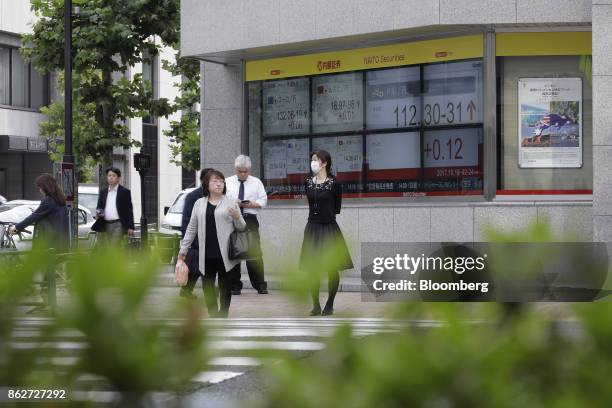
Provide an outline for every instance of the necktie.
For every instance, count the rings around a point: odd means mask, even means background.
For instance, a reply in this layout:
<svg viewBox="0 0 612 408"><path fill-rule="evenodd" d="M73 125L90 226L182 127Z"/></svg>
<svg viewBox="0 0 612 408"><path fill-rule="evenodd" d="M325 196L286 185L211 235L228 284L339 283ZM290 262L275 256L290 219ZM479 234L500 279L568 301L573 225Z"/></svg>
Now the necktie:
<svg viewBox="0 0 612 408"><path fill-rule="evenodd" d="M240 183L238 198L241 201L245 200L244 199L244 192L245 194L244 181L239 179ZM241 213L244 213L244 208L242 207L240 207Z"/></svg>

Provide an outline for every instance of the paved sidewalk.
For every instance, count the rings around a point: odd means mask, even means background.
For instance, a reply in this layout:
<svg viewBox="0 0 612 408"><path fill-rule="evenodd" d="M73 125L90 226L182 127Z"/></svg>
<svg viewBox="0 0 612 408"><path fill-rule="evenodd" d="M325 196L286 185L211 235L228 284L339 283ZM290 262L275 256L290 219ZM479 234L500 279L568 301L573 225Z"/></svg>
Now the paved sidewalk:
<svg viewBox="0 0 612 408"><path fill-rule="evenodd" d="M230 317L234 318L251 317L307 317L312 306L309 300L302 303L293 298L287 291L272 290L266 295L261 295L252 289L243 289L242 294L237 296L232 296L230 311ZM385 317L390 309L398 304L362 301L362 293L354 292L339 292L336 297L334 308L336 317ZM163 315L171 312L172 305L179 299L179 287L157 287L152 289L147 301L147 308L155 314ZM202 302L202 308L204 309L202 289L199 284L193 292L199 297L197 301ZM323 306L327 298L327 292L321 292L320 299Z"/></svg>
<svg viewBox="0 0 612 408"><path fill-rule="evenodd" d="M339 288L339 292L359 292L367 290L360 277L342 273ZM158 277L155 283L156 287L176 287L174 280L174 267L170 265L163 265L161 269ZM276 290L277 289L285 289L286 283L282 274L276 273L267 273L265 278L268 285L268 289ZM252 288L245 266L242 268L241 281L243 282L244 288ZM326 283L324 283L321 289L325 289Z"/></svg>

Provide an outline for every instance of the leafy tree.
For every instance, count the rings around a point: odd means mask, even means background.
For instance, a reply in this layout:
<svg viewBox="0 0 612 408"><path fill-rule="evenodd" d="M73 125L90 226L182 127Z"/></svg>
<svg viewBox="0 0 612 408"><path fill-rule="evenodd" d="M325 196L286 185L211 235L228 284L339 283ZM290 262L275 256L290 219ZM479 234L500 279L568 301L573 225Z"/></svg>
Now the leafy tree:
<svg viewBox="0 0 612 408"><path fill-rule="evenodd" d="M113 146L131 147L139 144L131 139L127 120L134 117L167 116L174 111L167 98L153 99L151 85L137 73L131 80L124 75L117 79L117 73L125 74L135 64L149 61L158 54L161 46L179 43L179 0L73 0L73 4L80 7L80 12L73 16L73 70L74 154L79 164L83 165L89 159L96 163L111 163ZM32 9L36 16L32 34L23 37L22 54L42 73L61 71L64 66L64 24L63 20L64 4L63 0L31 0ZM63 137L63 103L56 102L42 112L49 114L49 119L41 128L41 134L54 139ZM54 154L59 154L62 149L58 147Z"/></svg>
<svg viewBox="0 0 612 408"><path fill-rule="evenodd" d="M176 62L166 60L162 61L164 69L181 78L181 82L174 85L180 90L179 96L175 97L174 106L175 110L182 112L181 119L170 121L170 128L163 133L169 137L172 144L170 145L172 157L171 161L177 165L193 171L198 171L200 167L200 114L196 107L200 99L200 67L198 61L182 58L176 53Z"/></svg>

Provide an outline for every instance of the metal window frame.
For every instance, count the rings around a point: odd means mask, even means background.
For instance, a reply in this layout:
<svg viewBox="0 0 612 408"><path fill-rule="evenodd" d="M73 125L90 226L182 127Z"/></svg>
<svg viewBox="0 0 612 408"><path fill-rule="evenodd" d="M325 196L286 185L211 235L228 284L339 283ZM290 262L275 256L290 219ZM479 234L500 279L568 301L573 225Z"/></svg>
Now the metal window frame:
<svg viewBox="0 0 612 408"><path fill-rule="evenodd" d="M372 197L346 198L347 202L354 203L407 203L411 204L418 203L457 203L490 202L494 200L496 191L497 146L496 139L496 124L497 94L495 65L496 61L495 54L495 30L491 26L482 32L484 44L482 60L483 64L483 121L481 125L472 125L483 129L483 195L452 196L398 197L383 198ZM241 60L243 91L241 95L242 120L241 133L241 146L248 155L249 139L248 82L246 82L246 60ZM311 131L305 135L293 135L285 137L309 138L309 146L312 151L312 141L313 137L334 136L339 136L335 133L317 134L312 134L312 121L310 121ZM261 179L264 175L263 146L264 139L263 130L260 140L260 152L262 156L260 162ZM366 135L373 132L364 130L358 133L362 135L365 150ZM361 70L357 72L364 72L364 81L368 70ZM310 92L310 105L312 105L312 92ZM453 38L453 34L442 38ZM286 199L296 203L297 199ZM311 88L311 76L308 76ZM422 67L427 64L417 64ZM259 119L263 120L263 113ZM347 132L354 135L356 132ZM259 123L262 129L263 124ZM421 133L425 130L421 129Z"/></svg>
<svg viewBox="0 0 612 408"><path fill-rule="evenodd" d="M27 92L25 96L26 102L26 106L15 106L13 103L13 53L15 52L19 52L19 48L7 45L1 44L0 47L8 50L9 75L8 76L8 105L4 104L0 104L0 107L6 107L10 109L35 112L40 112L40 108L32 108L32 70L35 69L31 63L27 63L25 75L27 84ZM43 106L48 106L50 103L50 74L41 75L43 81L42 86L42 92Z"/></svg>

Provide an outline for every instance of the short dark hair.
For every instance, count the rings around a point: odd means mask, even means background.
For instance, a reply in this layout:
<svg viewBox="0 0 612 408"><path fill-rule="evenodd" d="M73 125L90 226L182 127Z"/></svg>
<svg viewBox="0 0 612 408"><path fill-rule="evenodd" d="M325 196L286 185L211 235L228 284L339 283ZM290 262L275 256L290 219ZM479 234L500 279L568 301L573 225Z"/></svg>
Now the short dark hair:
<svg viewBox="0 0 612 408"><path fill-rule="evenodd" d="M225 176L219 171L214 169L210 169L210 170L206 172L204 178L202 182L202 186L204 194L204 196L208 196L209 192L208 188L210 180L213 177L217 177L221 179L225 182ZM227 191L227 187L225 183L224 184L223 193L221 194L225 195Z"/></svg>
<svg viewBox="0 0 612 408"><path fill-rule="evenodd" d="M121 177L121 170L118 168L113 166L109 166L105 171L105 175L108 175L109 172L113 172L114 173L119 177Z"/></svg>
<svg viewBox="0 0 612 408"><path fill-rule="evenodd" d="M331 156L329 152L325 150L317 150L319 151L315 151L311 152L310 157L311 161L314 155L316 155L321 161L326 163L327 165L326 171L327 171L328 176L332 176L332 161Z"/></svg>
<svg viewBox="0 0 612 408"><path fill-rule="evenodd" d="M200 180L202 183L205 177L208 172L214 170L213 168L205 168L201 170L200 176Z"/></svg>

